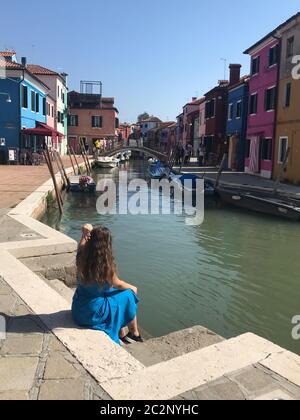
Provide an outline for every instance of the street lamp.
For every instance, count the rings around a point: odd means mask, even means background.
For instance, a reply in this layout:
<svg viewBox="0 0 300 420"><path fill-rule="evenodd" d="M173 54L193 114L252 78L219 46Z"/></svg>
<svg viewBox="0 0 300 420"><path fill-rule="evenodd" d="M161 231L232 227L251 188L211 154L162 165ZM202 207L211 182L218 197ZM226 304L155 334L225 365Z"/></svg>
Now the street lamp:
<svg viewBox="0 0 300 420"><path fill-rule="evenodd" d="M6 102L9 103L13 102L12 101L10 95L7 93L0 92L0 96L1 95L7 96Z"/></svg>

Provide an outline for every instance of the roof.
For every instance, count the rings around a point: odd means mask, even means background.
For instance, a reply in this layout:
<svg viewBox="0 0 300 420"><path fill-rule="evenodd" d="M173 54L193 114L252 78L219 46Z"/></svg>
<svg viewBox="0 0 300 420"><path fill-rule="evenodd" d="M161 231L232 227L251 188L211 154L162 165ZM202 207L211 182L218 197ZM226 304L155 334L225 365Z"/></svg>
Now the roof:
<svg viewBox="0 0 300 420"><path fill-rule="evenodd" d="M284 27L290 23L295 19L299 17L300 17L300 12L297 13L291 17L286 21L273 30L265 36L250 47L245 51L244 50L244 54L250 54L252 50L256 49L257 47L266 41L270 38L273 37L275 38L277 32L284 28Z"/></svg>
<svg viewBox="0 0 300 420"><path fill-rule="evenodd" d="M59 73L53 71L41 66L37 65L28 65L27 67L30 72L36 75L38 75L61 76Z"/></svg>
<svg viewBox="0 0 300 420"><path fill-rule="evenodd" d="M0 57L11 57L17 54L16 53L15 51L14 51L0 51Z"/></svg>
<svg viewBox="0 0 300 420"><path fill-rule="evenodd" d="M140 124L151 122L157 122L161 123L162 122L159 118L155 117L150 117L150 118L140 121L139 124Z"/></svg>
<svg viewBox="0 0 300 420"><path fill-rule="evenodd" d="M205 101L205 98L203 97L201 98L196 100L188 103L183 107L185 108L187 106L199 105Z"/></svg>
<svg viewBox="0 0 300 420"><path fill-rule="evenodd" d="M0 67L9 70L21 70L25 68L20 64L15 62L14 62L3 59L0 59Z"/></svg>

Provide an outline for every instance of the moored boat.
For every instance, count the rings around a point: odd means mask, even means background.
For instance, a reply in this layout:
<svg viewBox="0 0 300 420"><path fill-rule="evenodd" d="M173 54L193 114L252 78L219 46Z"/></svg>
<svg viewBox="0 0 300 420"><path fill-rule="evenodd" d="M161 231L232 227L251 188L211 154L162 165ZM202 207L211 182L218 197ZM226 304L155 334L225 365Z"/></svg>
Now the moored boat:
<svg viewBox="0 0 300 420"><path fill-rule="evenodd" d="M118 166L120 161L119 160L119 159L111 157L99 157L95 163L96 165L97 166L101 168L114 168Z"/></svg>
<svg viewBox="0 0 300 420"><path fill-rule="evenodd" d="M278 196L264 196L251 192L242 192L238 190L222 187L218 187L217 192L222 201L233 206L273 216L295 221L300 221L300 205L291 199Z"/></svg>
<svg viewBox="0 0 300 420"><path fill-rule="evenodd" d="M182 174L176 175L175 173L171 172L169 178L169 180L176 183L186 190L195 193L197 189L197 180L201 180L198 176L191 174ZM206 197L211 197L215 196L215 191L214 187L212 183L206 180L204 180L204 193Z"/></svg>
<svg viewBox="0 0 300 420"><path fill-rule="evenodd" d="M79 192L87 192L92 193L96 191L96 184L92 177L86 176L71 176L69 179L70 182L69 191L78 193Z"/></svg>

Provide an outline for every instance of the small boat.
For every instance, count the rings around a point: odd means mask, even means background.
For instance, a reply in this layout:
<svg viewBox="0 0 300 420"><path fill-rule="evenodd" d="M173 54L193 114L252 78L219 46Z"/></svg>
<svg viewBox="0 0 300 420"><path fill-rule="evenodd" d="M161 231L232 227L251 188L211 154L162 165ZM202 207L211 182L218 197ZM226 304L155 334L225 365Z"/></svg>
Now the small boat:
<svg viewBox="0 0 300 420"><path fill-rule="evenodd" d="M70 182L69 191L77 193L83 192L94 193L96 190L96 184L92 177L86 176L71 176L69 180Z"/></svg>
<svg viewBox="0 0 300 420"><path fill-rule="evenodd" d="M125 154L119 154L118 156L117 154L117 159L118 159L120 163L122 163L126 161L126 157Z"/></svg>
<svg viewBox="0 0 300 420"><path fill-rule="evenodd" d="M191 174L176 175L175 173L171 172L169 176L169 180L178 184L184 189L188 191L195 192L196 192L197 184L197 180L201 180L198 176ZM214 197L215 195L215 189L212 182L208 181L209 180L204 180L204 189L205 197Z"/></svg>
<svg viewBox="0 0 300 420"><path fill-rule="evenodd" d="M95 163L96 165L97 166L101 168L114 168L118 166L120 161L119 160L119 159L111 157L99 157Z"/></svg>
<svg viewBox="0 0 300 420"><path fill-rule="evenodd" d="M152 179L161 179L167 176L168 174L168 169L159 161L157 161L157 163L150 166L149 165L148 172L149 174Z"/></svg>
<svg viewBox="0 0 300 420"><path fill-rule="evenodd" d="M273 216L295 221L300 221L300 204L291 199L278 196L264 196L257 193L249 192L242 192L238 190L221 187L217 187L217 193L222 201L233 206Z"/></svg>

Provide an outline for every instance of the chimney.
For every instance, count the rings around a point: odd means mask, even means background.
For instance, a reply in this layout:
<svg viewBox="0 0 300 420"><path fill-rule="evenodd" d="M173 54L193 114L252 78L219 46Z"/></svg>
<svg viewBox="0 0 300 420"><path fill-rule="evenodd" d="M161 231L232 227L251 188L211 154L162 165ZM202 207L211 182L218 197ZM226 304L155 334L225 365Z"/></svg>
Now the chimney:
<svg viewBox="0 0 300 420"><path fill-rule="evenodd" d="M195 102L197 99L197 97L193 97L192 100L192 102Z"/></svg>
<svg viewBox="0 0 300 420"><path fill-rule="evenodd" d="M26 67L27 65L27 58L26 57L22 57L21 59L21 63L23 67Z"/></svg>
<svg viewBox="0 0 300 420"><path fill-rule="evenodd" d="M239 64L230 64L229 68L230 70L230 81L229 85L231 86L236 84L239 83L240 79L241 67L243 67Z"/></svg>

